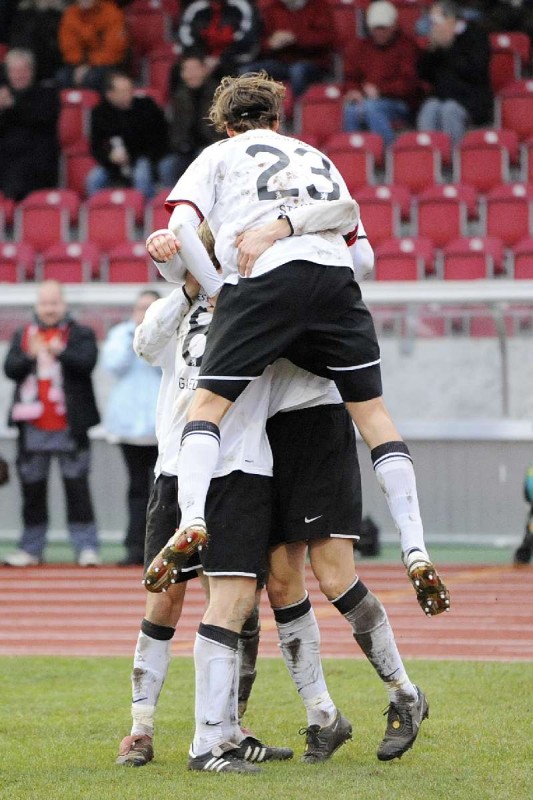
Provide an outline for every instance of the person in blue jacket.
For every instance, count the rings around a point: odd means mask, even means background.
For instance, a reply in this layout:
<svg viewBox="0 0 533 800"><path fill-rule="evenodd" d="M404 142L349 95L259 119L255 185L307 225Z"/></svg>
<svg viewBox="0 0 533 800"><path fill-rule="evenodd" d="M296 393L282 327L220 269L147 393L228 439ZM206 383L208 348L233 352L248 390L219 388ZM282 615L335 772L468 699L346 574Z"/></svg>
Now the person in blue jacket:
<svg viewBox="0 0 533 800"><path fill-rule="evenodd" d="M143 290L137 297L131 318L113 327L109 332L102 349L102 363L104 368L116 377L116 381L111 391L104 419L104 426L110 441L119 443L128 473L128 524L124 543L126 554L120 565L142 565L144 560L145 518L150 491L154 480L154 468L158 452L155 431L155 413L161 375L159 368L152 367L145 361L137 357L133 349L134 329L143 321L146 310L160 295L154 290Z"/></svg>

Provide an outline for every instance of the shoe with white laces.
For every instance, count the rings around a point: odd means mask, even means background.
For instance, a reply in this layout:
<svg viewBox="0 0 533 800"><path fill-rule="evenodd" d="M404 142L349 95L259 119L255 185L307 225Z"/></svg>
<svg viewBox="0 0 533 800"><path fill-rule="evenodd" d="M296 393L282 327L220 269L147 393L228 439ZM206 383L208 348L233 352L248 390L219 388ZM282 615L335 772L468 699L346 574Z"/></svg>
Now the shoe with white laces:
<svg viewBox="0 0 533 800"><path fill-rule="evenodd" d="M386 711L387 717L387 726L384 738L380 744L377 753L377 758L381 761L387 761L399 758L412 747L418 735L421 724L429 715L429 705L423 692L417 687L418 699L410 706L406 707L391 703Z"/></svg>
<svg viewBox="0 0 533 800"><path fill-rule="evenodd" d="M153 760L154 754L151 736L139 734L124 737L119 746L119 753L115 763L121 765L138 767L143 766Z"/></svg>
<svg viewBox="0 0 533 800"><path fill-rule="evenodd" d="M1 561L4 565L21 568L35 566L42 564L42 560L39 556L35 556L22 549L18 549L10 553L6 554Z"/></svg>
<svg viewBox="0 0 533 800"><path fill-rule="evenodd" d="M433 616L450 610L450 596L449 591L439 575L435 567L426 555L417 549L407 554L404 561L409 578L414 587L419 605L427 616Z"/></svg>
<svg viewBox="0 0 533 800"><path fill-rule="evenodd" d="M196 519L191 524L177 530L153 560L145 572L142 583L149 592L159 593L167 590L170 585L176 583L178 574L191 555L198 550L207 545L208 536L204 519Z"/></svg>
<svg viewBox="0 0 533 800"><path fill-rule="evenodd" d="M264 744L254 736L248 735L239 743L237 756L248 762L259 762L288 760L292 758L294 754L292 749L283 747L268 746Z"/></svg>
<svg viewBox="0 0 533 800"><path fill-rule="evenodd" d="M101 560L99 555L95 549L89 548L85 548L80 551L77 560L77 564L81 567L95 567L101 565Z"/></svg>
<svg viewBox="0 0 533 800"><path fill-rule="evenodd" d="M221 773L246 773L250 774L262 772L260 768L245 760L239 755L240 751L237 744L230 742L222 742L204 754L196 755L191 750L189 754L188 769L195 771L201 771Z"/></svg>

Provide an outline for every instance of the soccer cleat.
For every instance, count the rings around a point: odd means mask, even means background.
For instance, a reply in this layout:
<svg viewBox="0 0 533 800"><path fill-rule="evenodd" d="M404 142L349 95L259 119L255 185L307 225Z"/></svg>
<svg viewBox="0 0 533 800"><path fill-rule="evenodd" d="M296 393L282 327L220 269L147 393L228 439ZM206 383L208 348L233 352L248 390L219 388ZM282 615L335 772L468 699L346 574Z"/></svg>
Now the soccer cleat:
<svg viewBox="0 0 533 800"><path fill-rule="evenodd" d="M188 559L195 551L207 544L207 532L204 520L199 520L182 529L178 529L159 553L153 560L144 574L143 583L146 589L153 593L158 593L166 590L172 584L176 583L177 575Z"/></svg>
<svg viewBox="0 0 533 800"><path fill-rule="evenodd" d="M247 762L254 762L277 761L288 760L292 758L294 754L292 749L281 747L274 747L266 745L256 738L248 734L238 745L238 757Z"/></svg>
<svg viewBox="0 0 533 800"><path fill-rule="evenodd" d="M231 742L222 742L204 754L195 756L190 750L188 765L188 770L199 771L233 773L246 773L250 774L261 773L261 769L248 761L244 760L239 753L239 746Z"/></svg>
<svg viewBox="0 0 533 800"><path fill-rule="evenodd" d="M322 727L316 724L300 729L299 733L306 736L306 745L304 753L301 758L301 761L311 764L322 762L331 757L340 747L344 743L352 738L352 725L338 710L334 721L330 725Z"/></svg>
<svg viewBox="0 0 533 800"><path fill-rule="evenodd" d="M143 766L153 760L154 756L152 741L151 736L139 734L125 737L120 744L119 749L119 754L115 763L121 765L138 767Z"/></svg>
<svg viewBox="0 0 533 800"><path fill-rule="evenodd" d="M388 761L402 756L408 750L412 747L417 737L422 721L429 717L429 707L425 695L417 686L418 700L410 707L400 707L392 702L386 711L387 717L387 726L385 735L377 750L377 758L382 761Z"/></svg>
<svg viewBox="0 0 533 800"><path fill-rule="evenodd" d="M415 589L418 602L424 612L428 616L433 616L450 610L450 597L448 589L441 579L433 564L428 560L414 557L407 566L408 576Z"/></svg>

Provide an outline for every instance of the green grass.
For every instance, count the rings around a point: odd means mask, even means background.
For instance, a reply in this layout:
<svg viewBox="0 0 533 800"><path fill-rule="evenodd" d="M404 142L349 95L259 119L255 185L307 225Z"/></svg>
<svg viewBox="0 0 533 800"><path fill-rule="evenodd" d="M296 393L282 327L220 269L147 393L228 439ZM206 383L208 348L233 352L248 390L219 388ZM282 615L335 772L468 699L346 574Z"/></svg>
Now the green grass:
<svg viewBox="0 0 533 800"><path fill-rule="evenodd" d="M266 765L262 775L240 776L188 773L185 766L193 723L193 673L190 659L174 659L160 702L155 762L139 770L114 765L119 740L129 732L130 676L131 660L122 658L96 659L37 657L6 657L0 659L0 799L5 800L182 800L237 800L249 796L256 800L429 800L530 800L533 796L533 664L408 661L409 675L425 689L432 709L414 748L399 761L381 765L374 753L384 731L385 694L369 665L362 661L325 660L326 675L333 698L354 724L354 739L325 764L311 767L299 762L304 743L297 730L306 722L302 706L280 660L262 660L246 721L264 741L294 747L296 756L292 762Z"/></svg>

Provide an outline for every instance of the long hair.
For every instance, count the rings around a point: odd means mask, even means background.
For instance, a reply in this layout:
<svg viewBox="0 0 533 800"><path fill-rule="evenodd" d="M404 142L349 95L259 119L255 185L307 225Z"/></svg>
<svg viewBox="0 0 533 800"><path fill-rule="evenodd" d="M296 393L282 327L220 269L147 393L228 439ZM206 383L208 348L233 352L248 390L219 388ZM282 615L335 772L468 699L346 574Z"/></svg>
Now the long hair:
<svg viewBox="0 0 533 800"><path fill-rule="evenodd" d="M227 125L238 133L251 129L264 128L270 128L279 118L283 99L286 91L283 84L272 79L265 71L254 73L249 73L236 77L227 76L222 79L215 92L209 114L209 119L219 133L225 132Z"/></svg>

